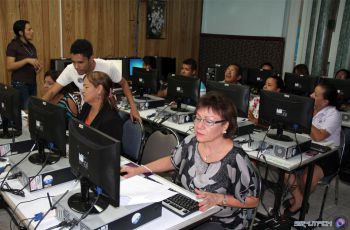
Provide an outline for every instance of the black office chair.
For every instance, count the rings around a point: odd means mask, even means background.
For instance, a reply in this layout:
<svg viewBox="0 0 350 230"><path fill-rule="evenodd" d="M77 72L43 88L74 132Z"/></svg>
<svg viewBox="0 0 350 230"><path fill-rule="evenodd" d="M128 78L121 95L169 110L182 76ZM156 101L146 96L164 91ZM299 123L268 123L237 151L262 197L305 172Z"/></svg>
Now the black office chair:
<svg viewBox="0 0 350 230"><path fill-rule="evenodd" d="M319 216L317 220L321 220L323 219L323 215L324 207L328 192L329 187L334 178L336 179L335 184L335 202L336 206L338 204L339 188L339 175L342 159L344 154L345 144L345 135L342 129L340 139L341 140L339 150L338 148L339 159L340 161L338 170L334 173L333 174L323 178L318 182L318 185L323 186L325 186L325 188L321 206Z"/></svg>
<svg viewBox="0 0 350 230"><path fill-rule="evenodd" d="M138 120L134 122L129 119L124 122L123 128L122 141L122 143L123 155L127 158L137 163L139 163L141 159L141 151L143 147L145 134L144 133L144 129L142 125Z"/></svg>

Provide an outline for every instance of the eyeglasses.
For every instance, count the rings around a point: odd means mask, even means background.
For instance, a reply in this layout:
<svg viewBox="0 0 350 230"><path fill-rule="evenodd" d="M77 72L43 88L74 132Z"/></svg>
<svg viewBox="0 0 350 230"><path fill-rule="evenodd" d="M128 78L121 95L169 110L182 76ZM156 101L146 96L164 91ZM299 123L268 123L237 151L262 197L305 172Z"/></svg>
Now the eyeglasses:
<svg viewBox="0 0 350 230"><path fill-rule="evenodd" d="M194 114L193 119L194 124L199 124L202 120L203 122L203 124L207 127L211 127L215 125L216 124L222 123L226 121L227 120L219 120L217 121L209 120L205 118L201 118L195 115Z"/></svg>

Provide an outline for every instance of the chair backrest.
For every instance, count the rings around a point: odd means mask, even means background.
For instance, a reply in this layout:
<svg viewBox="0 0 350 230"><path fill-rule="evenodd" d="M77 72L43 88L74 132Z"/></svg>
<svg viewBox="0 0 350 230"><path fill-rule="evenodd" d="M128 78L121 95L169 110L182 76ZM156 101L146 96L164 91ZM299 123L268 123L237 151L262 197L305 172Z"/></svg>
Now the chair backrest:
<svg viewBox="0 0 350 230"><path fill-rule="evenodd" d="M261 202L261 197L263 193L262 188L263 190L262 183L262 178L260 172L258 168L255 164L252 163L253 168L255 173L258 178L257 177L258 183L258 192L257 196L259 199L259 203ZM250 216L248 221L250 222L249 226L249 230L253 229L255 217L258 209L259 204L255 209L254 210L251 216Z"/></svg>
<svg viewBox="0 0 350 230"><path fill-rule="evenodd" d="M165 156L167 156L171 154L171 150L176 147L179 143L179 139L177 134L172 130L168 128L164 127L160 129L153 132L148 138L144 146L141 162L142 164L146 164L153 161Z"/></svg>
<svg viewBox="0 0 350 230"><path fill-rule="evenodd" d="M134 122L129 119L124 122L123 129L122 141L123 151L123 155L127 158L137 163L139 163L141 158L141 150L143 146L144 142L144 129L141 123L137 121L135 122Z"/></svg>
<svg viewBox="0 0 350 230"><path fill-rule="evenodd" d="M123 111L119 110L118 113L123 122L123 123L127 121L130 117L129 113L127 113Z"/></svg>

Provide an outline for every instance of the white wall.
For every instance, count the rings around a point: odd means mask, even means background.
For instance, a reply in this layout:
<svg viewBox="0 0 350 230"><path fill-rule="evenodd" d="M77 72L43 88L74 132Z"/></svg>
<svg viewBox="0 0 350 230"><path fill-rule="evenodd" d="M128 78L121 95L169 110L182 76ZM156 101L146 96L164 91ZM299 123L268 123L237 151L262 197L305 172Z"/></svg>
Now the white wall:
<svg viewBox="0 0 350 230"><path fill-rule="evenodd" d="M202 33L234 35L261 36L282 37L285 7L287 0L203 0Z"/></svg>

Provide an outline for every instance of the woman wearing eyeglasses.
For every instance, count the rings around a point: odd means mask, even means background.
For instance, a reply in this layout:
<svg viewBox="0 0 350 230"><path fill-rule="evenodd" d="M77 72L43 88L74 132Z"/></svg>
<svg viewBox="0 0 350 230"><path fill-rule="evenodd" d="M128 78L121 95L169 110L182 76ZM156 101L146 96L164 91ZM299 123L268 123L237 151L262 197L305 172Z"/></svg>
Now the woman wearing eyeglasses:
<svg viewBox="0 0 350 230"><path fill-rule="evenodd" d="M247 209L257 207L259 200L256 195L259 194L259 178L255 173L247 154L240 148L235 147L232 139L237 127L237 114L233 102L223 94L219 92L210 92L200 98L199 102L196 109L196 115L194 119L194 126L195 134L185 138L182 143L173 150L171 155L137 168L127 167L122 167L121 172L126 172L126 178L149 171L158 173L172 170L176 170L179 176L179 179L183 187L196 193L197 197L200 201L198 204L200 211L205 211L211 207L217 205L222 206L222 210L213 216L210 221L220 223L224 228L241 229L246 228L248 224L247 217L252 210Z"/></svg>

